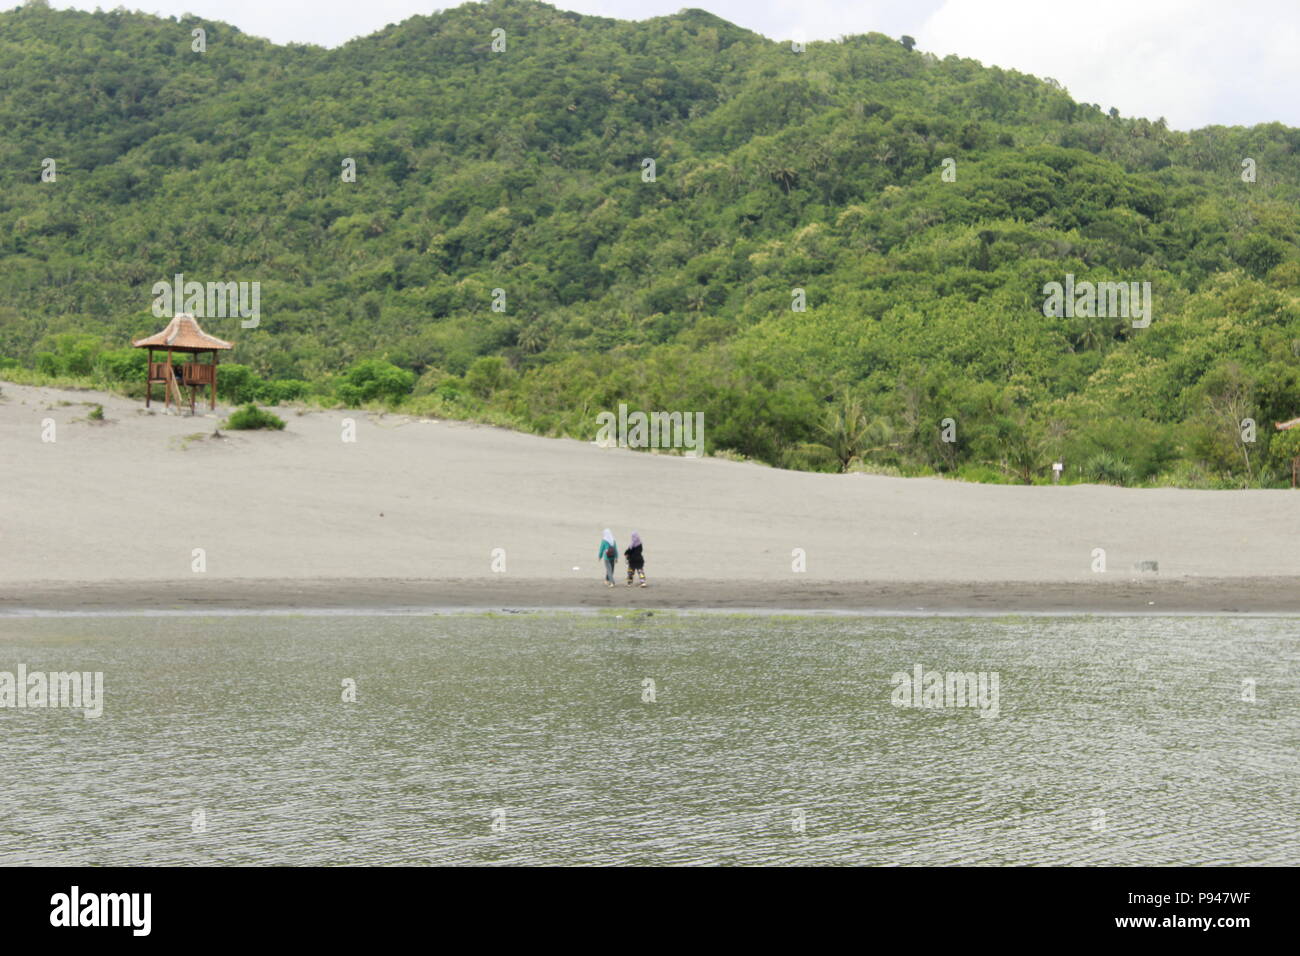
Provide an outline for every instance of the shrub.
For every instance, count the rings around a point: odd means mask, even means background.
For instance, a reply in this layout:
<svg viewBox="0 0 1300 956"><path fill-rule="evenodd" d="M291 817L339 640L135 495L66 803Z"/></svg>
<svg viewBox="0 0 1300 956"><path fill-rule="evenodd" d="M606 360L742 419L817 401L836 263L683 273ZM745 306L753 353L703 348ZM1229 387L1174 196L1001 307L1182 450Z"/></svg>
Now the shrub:
<svg viewBox="0 0 1300 956"><path fill-rule="evenodd" d="M227 420L224 427L233 430L242 430L265 429L284 430L285 422L277 416L261 409L252 404L247 404L242 408L232 413Z"/></svg>
<svg viewBox="0 0 1300 956"><path fill-rule="evenodd" d="M38 369L46 374L85 377L90 376L96 357L100 353L101 343L97 336L84 333L62 333L52 336L49 340L54 346L54 352L43 352L38 355Z"/></svg>
<svg viewBox="0 0 1300 956"><path fill-rule="evenodd" d="M258 392L263 384L250 367L234 363L220 365L217 374L217 391L222 398L234 405L246 404L258 400Z"/></svg>
<svg viewBox="0 0 1300 956"><path fill-rule="evenodd" d="M1108 452L1102 452L1094 456L1085 463L1082 469L1085 479L1094 483L1124 486L1135 484L1136 475L1132 466L1122 458Z"/></svg>
<svg viewBox="0 0 1300 956"><path fill-rule="evenodd" d="M861 474L892 477L902 477L904 473L896 466L884 463L874 462L870 460L854 459L845 472L851 474Z"/></svg>
<svg viewBox="0 0 1300 956"><path fill-rule="evenodd" d="M418 397L434 393L439 385L448 377L447 373L438 368L431 368L421 374L414 385L413 394Z"/></svg>
<svg viewBox="0 0 1300 956"><path fill-rule="evenodd" d="M465 375L465 384L469 391L480 398L487 398L494 392L499 390L509 383L512 377L511 371L501 356L482 356L472 363Z"/></svg>
<svg viewBox="0 0 1300 956"><path fill-rule="evenodd" d="M310 383L301 380L285 379L262 382L256 389L256 400L268 405L279 405L285 402L301 399L309 391Z"/></svg>
<svg viewBox="0 0 1300 956"><path fill-rule="evenodd" d="M955 475L959 480L978 483L1005 484L1009 481L1008 477L1000 470L984 464L976 463L968 463L960 466L956 469Z"/></svg>
<svg viewBox="0 0 1300 956"><path fill-rule="evenodd" d="M835 473L845 469L830 447L817 443L800 443L796 446L783 450L780 461L781 467L798 470Z"/></svg>
<svg viewBox="0 0 1300 956"><path fill-rule="evenodd" d="M1086 463L1100 455L1110 455L1126 462L1131 466L1136 481L1143 481L1166 470L1178 459L1179 451L1176 438L1188 436L1188 427L1176 430L1167 424L1134 417L1110 416L1090 423L1081 429L1064 448L1066 461ZM1233 448L1233 463L1240 465L1241 459Z"/></svg>
<svg viewBox="0 0 1300 956"><path fill-rule="evenodd" d="M410 394L415 382L415 373L400 368L386 361L378 359L369 359L354 364L345 374L344 381L338 385L336 393L339 399L349 406L356 407L365 402L376 400L398 401Z"/></svg>
<svg viewBox="0 0 1300 956"><path fill-rule="evenodd" d="M146 350L133 348L122 348L102 352L95 358L94 371L98 377L108 382L143 381L148 358Z"/></svg>

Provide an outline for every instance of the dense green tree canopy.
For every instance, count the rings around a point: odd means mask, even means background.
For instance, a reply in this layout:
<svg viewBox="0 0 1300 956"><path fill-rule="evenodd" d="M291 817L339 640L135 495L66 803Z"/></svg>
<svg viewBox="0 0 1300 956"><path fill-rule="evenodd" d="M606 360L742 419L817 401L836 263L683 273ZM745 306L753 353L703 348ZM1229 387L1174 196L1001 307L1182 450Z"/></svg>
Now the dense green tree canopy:
<svg viewBox="0 0 1300 956"><path fill-rule="evenodd" d="M162 327L150 312L155 281L260 281L261 325L207 318L207 331L235 341L232 400L380 401L590 439L598 411L618 406L705 412L706 444L792 468L869 467L1002 480L1045 480L1051 460L1064 458L1069 479L1225 484L1290 481L1289 457L1270 449L1274 421L1300 416L1300 252L1300 130L1277 125L1182 132L1073 101L1058 84L952 57L941 59L876 33L810 44L800 53L696 9L636 23L570 14L531 0L496 0L409 20L334 50L268 44L219 22L26 6L0 15L0 365L115 381L139 377L129 340ZM1153 320L1145 329L1115 316L1044 317L1044 283L1150 282ZM205 30L206 51L192 49L194 29ZM41 179L45 159L55 160L55 181Z"/></svg>

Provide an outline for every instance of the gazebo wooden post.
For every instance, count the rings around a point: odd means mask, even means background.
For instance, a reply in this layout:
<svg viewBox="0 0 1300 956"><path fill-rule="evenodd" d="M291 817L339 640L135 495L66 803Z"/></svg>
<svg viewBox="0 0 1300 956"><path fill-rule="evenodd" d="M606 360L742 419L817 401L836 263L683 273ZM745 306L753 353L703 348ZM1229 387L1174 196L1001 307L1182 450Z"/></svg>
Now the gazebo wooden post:
<svg viewBox="0 0 1300 956"><path fill-rule="evenodd" d="M217 369L219 364L218 351L214 349L212 352L212 380L210 386L210 410L215 410L217 389Z"/></svg>
<svg viewBox="0 0 1300 956"><path fill-rule="evenodd" d="M153 360L153 349L149 347L146 368L146 408L150 407L151 401L151 376Z"/></svg>

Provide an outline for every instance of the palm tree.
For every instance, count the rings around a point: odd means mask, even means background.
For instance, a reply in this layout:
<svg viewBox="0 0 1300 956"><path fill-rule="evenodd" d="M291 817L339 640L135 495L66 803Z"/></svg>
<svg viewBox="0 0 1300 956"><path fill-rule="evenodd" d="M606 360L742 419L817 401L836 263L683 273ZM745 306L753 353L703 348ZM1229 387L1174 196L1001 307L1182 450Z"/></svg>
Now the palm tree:
<svg viewBox="0 0 1300 956"><path fill-rule="evenodd" d="M551 331L547 320L535 316L518 331L516 343L524 353L533 354L543 351L550 343Z"/></svg>
<svg viewBox="0 0 1300 956"><path fill-rule="evenodd" d="M1085 351L1100 349L1108 342L1115 338L1120 328L1119 324L1113 317L1086 317L1081 320L1081 324L1074 336L1075 345Z"/></svg>
<svg viewBox="0 0 1300 956"><path fill-rule="evenodd" d="M1087 321L1075 335L1075 343L1078 348L1088 351L1100 348L1102 342L1100 329L1094 321Z"/></svg>
<svg viewBox="0 0 1300 956"><path fill-rule="evenodd" d="M824 444L838 460L842 471L846 471L852 461L861 456L866 449L867 441L872 425L859 399L853 396L846 390L840 404L828 410L826 421L818 426L818 430L826 438Z"/></svg>

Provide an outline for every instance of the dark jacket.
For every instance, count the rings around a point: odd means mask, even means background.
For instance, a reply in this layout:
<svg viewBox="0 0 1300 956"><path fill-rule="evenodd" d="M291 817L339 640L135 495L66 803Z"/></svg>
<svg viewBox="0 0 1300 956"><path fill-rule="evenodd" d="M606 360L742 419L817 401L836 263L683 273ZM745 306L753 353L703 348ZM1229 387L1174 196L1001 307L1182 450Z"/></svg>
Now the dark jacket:
<svg viewBox="0 0 1300 956"><path fill-rule="evenodd" d="M644 568L644 560L642 552L642 545L639 544L629 548L624 553L629 568L633 570L638 570Z"/></svg>

